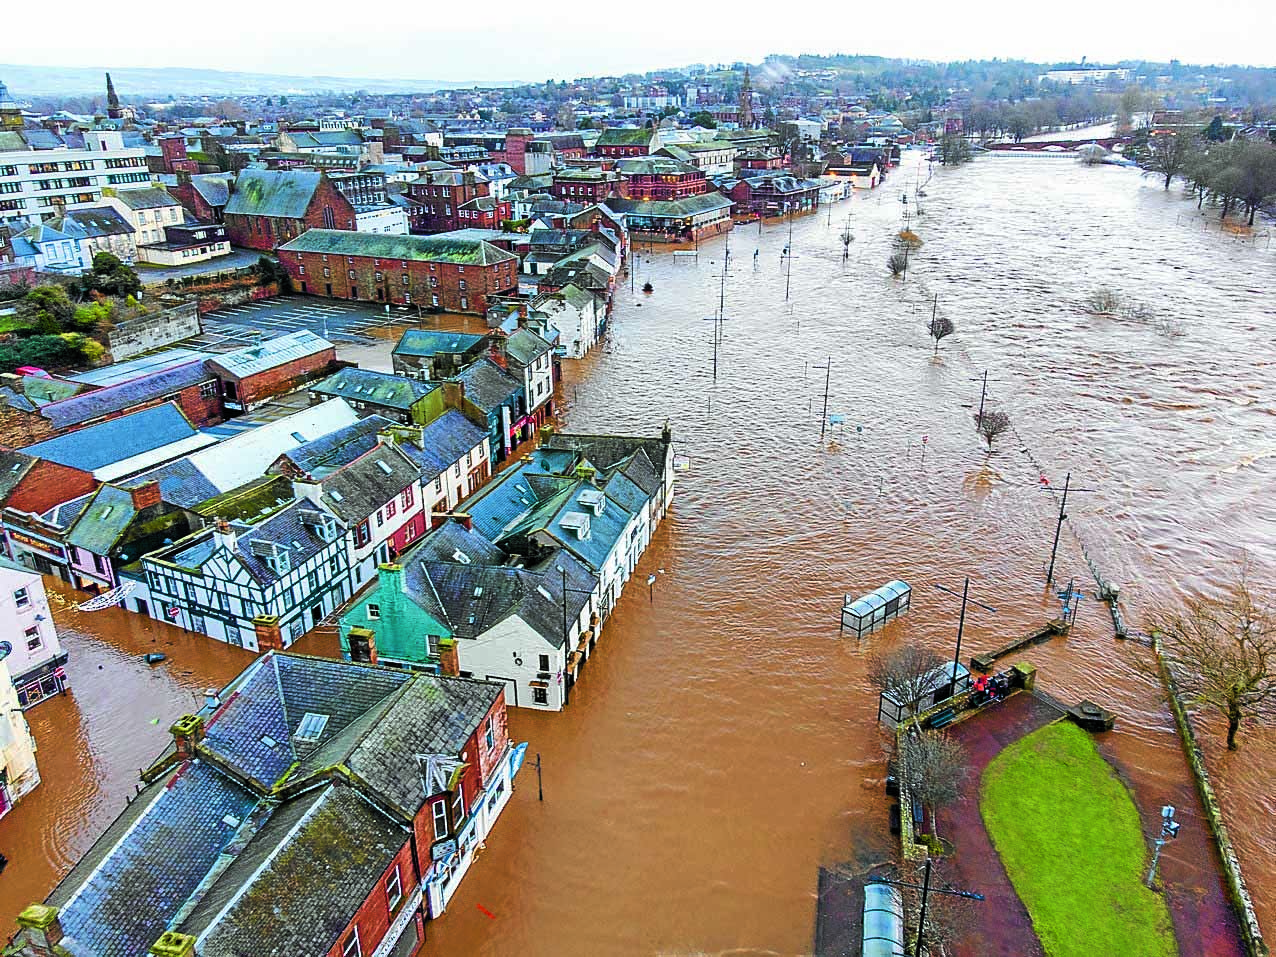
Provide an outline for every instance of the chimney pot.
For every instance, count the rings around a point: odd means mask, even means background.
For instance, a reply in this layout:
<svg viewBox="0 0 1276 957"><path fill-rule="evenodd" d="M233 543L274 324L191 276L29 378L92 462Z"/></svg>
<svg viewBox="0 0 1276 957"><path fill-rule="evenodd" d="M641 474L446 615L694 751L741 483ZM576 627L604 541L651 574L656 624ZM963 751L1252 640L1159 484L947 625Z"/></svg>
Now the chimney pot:
<svg viewBox="0 0 1276 957"><path fill-rule="evenodd" d="M439 641L439 652L440 666L442 674L455 677L459 675L459 657L456 645L456 640L452 638L444 638Z"/></svg>
<svg viewBox="0 0 1276 957"><path fill-rule="evenodd" d="M256 635L259 652L266 652L274 650L282 650L283 646L280 624L278 616L270 615L255 616L252 621Z"/></svg>

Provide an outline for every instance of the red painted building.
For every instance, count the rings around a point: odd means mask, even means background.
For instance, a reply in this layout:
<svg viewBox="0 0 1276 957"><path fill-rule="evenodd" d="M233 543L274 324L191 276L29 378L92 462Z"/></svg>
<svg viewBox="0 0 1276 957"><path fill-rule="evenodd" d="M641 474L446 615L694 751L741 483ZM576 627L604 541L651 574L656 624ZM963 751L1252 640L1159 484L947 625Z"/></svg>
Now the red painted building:
<svg viewBox="0 0 1276 957"><path fill-rule="evenodd" d="M93 491L99 484L89 472L31 456L19 451L0 451L0 506L39 515L64 502Z"/></svg>
<svg viewBox="0 0 1276 957"><path fill-rule="evenodd" d="M694 167L670 158L651 156L617 160L616 168L626 185L622 195L628 198L640 200L673 200L707 193L710 187L704 172Z"/></svg>
<svg viewBox="0 0 1276 957"><path fill-rule="evenodd" d="M322 171L245 169L230 186L230 194L223 212L223 220L231 244L271 252L311 228L354 230L356 226L356 211L351 203Z"/></svg>
<svg viewBox="0 0 1276 957"><path fill-rule="evenodd" d="M576 202L595 203L614 196L625 196L626 182L620 174L614 171L595 168L591 169L568 169L555 170L549 192L557 199Z"/></svg>
<svg viewBox="0 0 1276 957"><path fill-rule="evenodd" d="M490 297L514 294L518 284L518 257L485 241L427 236L400 236L327 230L311 230L278 250L279 260L288 271L295 288L305 293L327 297L423 306L449 312L485 314Z"/></svg>

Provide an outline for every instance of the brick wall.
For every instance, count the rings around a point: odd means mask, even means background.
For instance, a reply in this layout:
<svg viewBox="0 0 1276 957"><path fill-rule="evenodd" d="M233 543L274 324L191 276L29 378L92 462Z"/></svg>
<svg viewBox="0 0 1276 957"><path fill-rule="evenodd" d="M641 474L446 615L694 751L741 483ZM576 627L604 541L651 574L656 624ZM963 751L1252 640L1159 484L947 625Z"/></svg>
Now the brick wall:
<svg viewBox="0 0 1276 957"><path fill-rule="evenodd" d="M310 228L356 230L356 212L352 204L325 176L320 181L303 218L261 216L226 213L223 219L231 244L264 251L271 251L295 238Z"/></svg>
<svg viewBox="0 0 1276 957"><path fill-rule="evenodd" d="M349 257L306 252L280 254L280 261L288 270L295 288L304 293L334 298L433 306L448 312L485 314L489 296L508 294L517 289L517 259L512 259L487 266L411 261L404 265L396 260L379 260L366 256Z"/></svg>
<svg viewBox="0 0 1276 957"><path fill-rule="evenodd" d="M262 372L242 378L228 376L217 370L219 379L236 381L238 400L227 397L227 402L236 402L246 408L272 397L295 389L304 382L329 372L336 361L334 346L313 355L293 360Z"/></svg>
<svg viewBox="0 0 1276 957"><path fill-rule="evenodd" d="M359 937L360 953L366 956L373 953L385 935L397 911L391 913L386 893L386 882L393 873L395 866L399 868L402 899L397 903L399 908L406 906L405 900L418 883L411 851L411 842L406 842L391 864L373 887L367 889L368 896L328 952L328 957L343 957L343 944L357 926ZM320 888L310 888L309 892L322 893Z"/></svg>
<svg viewBox="0 0 1276 957"><path fill-rule="evenodd" d="M56 505L92 491L99 485L90 473L45 460L39 460L33 466L8 499L4 505L30 513L42 513Z"/></svg>

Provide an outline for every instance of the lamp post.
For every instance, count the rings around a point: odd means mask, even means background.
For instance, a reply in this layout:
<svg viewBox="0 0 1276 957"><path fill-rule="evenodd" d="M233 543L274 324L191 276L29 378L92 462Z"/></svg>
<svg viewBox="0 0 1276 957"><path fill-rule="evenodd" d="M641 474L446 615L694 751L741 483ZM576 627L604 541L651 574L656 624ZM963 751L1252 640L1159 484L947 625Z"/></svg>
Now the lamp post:
<svg viewBox="0 0 1276 957"><path fill-rule="evenodd" d="M961 605L952 672L952 693L949 697L956 694L957 669L959 667L961 643L963 635L967 604L972 603L989 612L996 613L995 608L969 597L969 576L966 576L960 595L955 591L936 583L931 583L934 587L952 596L961 598Z"/></svg>
<svg viewBox="0 0 1276 957"><path fill-rule="evenodd" d="M1065 484L1063 489L1057 521L1046 578L1047 584L1052 583L1057 550L1061 533L1062 524L1067 517L1066 508L1069 492L1092 492L1097 490L1089 489L1070 488L1070 471L1065 476ZM1048 491L1052 489L1047 485L1041 486Z"/></svg>
<svg viewBox="0 0 1276 957"><path fill-rule="evenodd" d="M1159 836L1154 839L1154 852L1150 868L1145 883L1149 888L1153 888L1161 850L1167 842L1176 838L1181 825L1174 820L1175 807L1171 805L1161 807L1161 820L1162 824Z"/></svg>

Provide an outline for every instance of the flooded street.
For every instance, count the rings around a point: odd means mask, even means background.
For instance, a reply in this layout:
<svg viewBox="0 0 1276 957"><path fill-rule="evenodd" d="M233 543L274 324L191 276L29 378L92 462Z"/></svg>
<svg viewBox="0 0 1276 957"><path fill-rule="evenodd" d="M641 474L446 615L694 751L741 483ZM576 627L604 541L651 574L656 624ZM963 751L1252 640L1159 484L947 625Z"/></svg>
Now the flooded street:
<svg viewBox="0 0 1276 957"><path fill-rule="evenodd" d="M741 226L731 234L724 331L715 382L712 337L725 242L702 243L697 259L642 254L635 276L653 295L619 290L610 335L588 361L567 364L563 422L572 431L655 433L667 417L692 466L563 714L511 713L511 736L530 742L529 762L500 824L442 920L429 925L428 955L797 955L811 952L818 866L892 857L883 789L884 747L864 669L874 647L915 639L951 655L958 603L931 585L962 586L997 611L969 614L961 658L989 649L1059 613L1043 582L1058 504L1039 476L1093 490L1072 497L1055 577L1093 587L1082 548L1121 592L1134 627L1162 602L1225 582L1239 546L1248 550L1256 582L1276 582L1274 307L1275 251L1200 227L1194 205L1125 168L1084 168L1064 160L991 157L934 175L911 226L925 242L900 283L885 266L917 170L912 153L879 190L795 221L789 302L781 256L788 225ZM248 656L119 611L60 614L73 693L29 711L45 783L0 824L0 848L11 860L0 880L1 917L42 896L120 808L141 767L164 746L170 721L247 664ZM1031 650L1042 687L1068 704L1087 696L1119 716L1105 746L1128 772L1145 815L1191 788L1184 759L1145 648L1116 641L1105 609L1088 595L1073 634ZM1239 754L1222 754L1220 722L1199 725L1261 920L1276 922L1276 732L1246 727ZM915 587L911 614L863 642L838 637L840 599L897 578ZM1090 317L1082 303L1105 284L1182 330L1170 337L1154 323ZM986 368L991 406L1008 412L1016 429L987 454L970 421ZM1182 817L1199 836L1167 847L1161 861L1168 882L1187 873L1207 824ZM933 297L958 326L935 355L926 331ZM830 411L847 417L820 442L827 361ZM365 346L341 356L388 369L387 351ZM137 660L154 638L171 657L153 670ZM839 236L849 213L855 238L845 265ZM535 753L543 762L544 802L537 801Z"/></svg>

